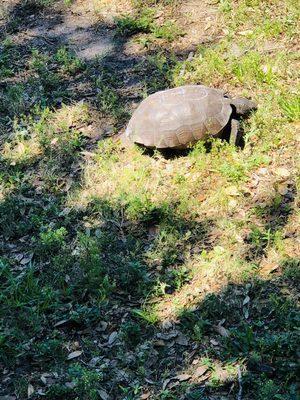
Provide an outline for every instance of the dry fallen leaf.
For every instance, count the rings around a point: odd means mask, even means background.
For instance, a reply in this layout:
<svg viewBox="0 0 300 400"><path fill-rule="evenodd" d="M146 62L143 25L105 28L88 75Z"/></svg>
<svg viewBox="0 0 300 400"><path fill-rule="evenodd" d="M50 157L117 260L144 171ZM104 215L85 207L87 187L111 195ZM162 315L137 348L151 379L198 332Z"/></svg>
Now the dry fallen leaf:
<svg viewBox="0 0 300 400"><path fill-rule="evenodd" d="M78 350L73 352L72 352L68 355L67 360L69 360L79 357L83 352L84 351L80 351Z"/></svg>
<svg viewBox="0 0 300 400"><path fill-rule="evenodd" d="M180 382L189 380L191 377L191 375L187 374L182 374L175 376L173 379L179 380Z"/></svg>
<svg viewBox="0 0 300 400"><path fill-rule="evenodd" d="M243 306L244 306L249 303L250 299L251 298L247 295L243 301Z"/></svg>
<svg viewBox="0 0 300 400"><path fill-rule="evenodd" d="M288 188L288 184L285 182L278 184L277 189L278 193L282 195L283 196L284 196L288 193L289 189Z"/></svg>
<svg viewBox="0 0 300 400"><path fill-rule="evenodd" d="M172 378L171 379L169 378L167 379L163 382L162 390L163 389L164 391L170 382L171 382Z"/></svg>
<svg viewBox="0 0 300 400"><path fill-rule="evenodd" d="M284 180L289 178L291 174L289 170L288 169L283 167L280 167L275 170L275 174L279 177Z"/></svg>
<svg viewBox="0 0 300 400"><path fill-rule="evenodd" d="M118 336L118 332L115 331L111 333L108 340L108 344L111 345L115 342Z"/></svg>
<svg viewBox="0 0 300 400"><path fill-rule="evenodd" d="M183 346L188 346L188 341L187 337L180 333L176 339L175 342L180 345Z"/></svg>
<svg viewBox="0 0 300 400"><path fill-rule="evenodd" d="M233 186L230 186L226 188L225 189L225 193L230 196L239 196L240 194L239 189L238 191L237 187L232 185Z"/></svg>
<svg viewBox="0 0 300 400"><path fill-rule="evenodd" d="M154 346L159 347L163 347L165 346L165 342L162 340L157 340L153 342Z"/></svg>
<svg viewBox="0 0 300 400"><path fill-rule="evenodd" d="M70 389L74 389L76 387L76 383L72 381L73 382L67 382L66 381L65 386Z"/></svg>
<svg viewBox="0 0 300 400"><path fill-rule="evenodd" d="M157 338L163 340L167 341L172 339L178 336L179 332L174 330L168 333L157 333Z"/></svg>
<svg viewBox="0 0 300 400"><path fill-rule="evenodd" d="M21 265L25 265L31 262L33 257L33 254L29 254L29 255L23 257L20 262Z"/></svg>
<svg viewBox="0 0 300 400"><path fill-rule="evenodd" d="M168 329L172 328L173 325L171 321L167 320L166 320L162 322L162 328L165 330L170 330Z"/></svg>
<svg viewBox="0 0 300 400"><path fill-rule="evenodd" d="M66 323L67 321L68 323L68 319L63 319L65 320L58 321L54 326L54 327L58 327Z"/></svg>
<svg viewBox="0 0 300 400"><path fill-rule="evenodd" d="M261 271L260 269L261 274L266 275L270 274L275 271L275 270L279 268L279 264L275 262L264 262L263 261Z"/></svg>
<svg viewBox="0 0 300 400"><path fill-rule="evenodd" d="M148 229L148 233L149 237L153 238L158 235L159 231L159 227L156 225L152 225L154 226L150 226Z"/></svg>
<svg viewBox="0 0 300 400"><path fill-rule="evenodd" d="M27 395L29 399L33 394L34 392L35 391L33 386L30 384L29 383L27 390Z"/></svg>
<svg viewBox="0 0 300 400"><path fill-rule="evenodd" d="M230 336L230 332L227 329L220 325L214 325L213 327L216 332L220 334L220 335L224 337L228 337Z"/></svg>
<svg viewBox="0 0 300 400"><path fill-rule="evenodd" d="M203 365L204 366L199 366L195 371L193 377L194 378L198 378L205 374L208 370L208 367Z"/></svg>
<svg viewBox="0 0 300 400"><path fill-rule="evenodd" d="M47 383L47 377L48 379L51 375L52 374L45 373L43 374L42 374L40 378L42 382L46 385Z"/></svg>
<svg viewBox="0 0 300 400"><path fill-rule="evenodd" d="M178 381L175 381L171 382L168 386L169 389L171 389L175 387L180 385L180 381L176 380Z"/></svg>
<svg viewBox="0 0 300 400"><path fill-rule="evenodd" d="M149 392L142 394L140 398L141 400L145 400L149 398L150 396L150 392Z"/></svg>
<svg viewBox="0 0 300 400"><path fill-rule="evenodd" d="M236 200L232 199L228 202L229 209L230 208L235 208L237 205L238 204Z"/></svg>
<svg viewBox="0 0 300 400"><path fill-rule="evenodd" d="M108 323L104 321L100 321L100 322L96 328L96 330L100 332L104 332L107 328L108 327Z"/></svg>
<svg viewBox="0 0 300 400"><path fill-rule="evenodd" d="M102 390L98 390L98 393L101 399L103 400L107 400L109 399L109 395L108 394L105 390L101 389Z"/></svg>

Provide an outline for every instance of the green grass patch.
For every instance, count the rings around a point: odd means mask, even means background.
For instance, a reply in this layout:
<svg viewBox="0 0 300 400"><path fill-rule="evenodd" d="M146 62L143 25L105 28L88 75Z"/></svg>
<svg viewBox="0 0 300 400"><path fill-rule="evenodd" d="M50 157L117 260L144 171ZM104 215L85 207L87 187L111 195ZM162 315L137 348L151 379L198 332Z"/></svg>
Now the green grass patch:
<svg viewBox="0 0 300 400"><path fill-rule="evenodd" d="M122 17L119 17L116 19L117 29L120 35L126 36L127 35L133 35L139 33L143 33L150 34L153 38L165 40L171 42L183 34L182 30L178 27L174 21L167 21L160 25L157 24L155 20L155 9L151 8L143 8L134 16L130 15L126 15Z"/></svg>

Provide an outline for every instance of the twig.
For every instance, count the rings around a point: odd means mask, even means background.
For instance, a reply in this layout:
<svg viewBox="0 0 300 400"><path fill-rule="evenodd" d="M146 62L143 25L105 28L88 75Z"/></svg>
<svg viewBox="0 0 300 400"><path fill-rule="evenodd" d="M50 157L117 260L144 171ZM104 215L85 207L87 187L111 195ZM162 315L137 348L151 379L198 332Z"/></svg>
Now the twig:
<svg viewBox="0 0 300 400"><path fill-rule="evenodd" d="M237 397L237 400L242 400L242 389L243 391L242 384L242 375L241 370L239 365L238 367L238 377L239 389Z"/></svg>

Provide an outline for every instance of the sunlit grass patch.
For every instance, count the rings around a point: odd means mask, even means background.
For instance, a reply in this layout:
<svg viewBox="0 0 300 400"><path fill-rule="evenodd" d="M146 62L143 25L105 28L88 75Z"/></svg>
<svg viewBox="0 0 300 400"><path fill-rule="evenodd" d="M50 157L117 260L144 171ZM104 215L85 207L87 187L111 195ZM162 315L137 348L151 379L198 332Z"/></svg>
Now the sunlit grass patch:
<svg viewBox="0 0 300 400"><path fill-rule="evenodd" d="M220 2L221 11L223 11L230 30L243 34L249 30L249 34L263 38L276 38L280 35L283 34L288 37L292 37L295 35L297 28L297 19L299 15L299 11L296 0L289 0L283 1L273 0L269 2L263 2L254 0L249 2L245 0L237 2L224 0Z"/></svg>
<svg viewBox="0 0 300 400"><path fill-rule="evenodd" d="M174 175L178 170L178 176L187 174L186 163L184 159L178 159L173 162L165 162L163 158L152 158L143 154L140 149L134 148L123 151L118 144L112 142L104 143L99 145L99 150L95 153L93 161L88 162L84 170L84 182L82 190L78 195L78 199L74 201L83 204L88 204L93 198L108 199L119 202L123 205L128 217L138 219L149 212L156 207L161 207L162 204L172 204L177 205L176 208L182 208L182 212L188 212L189 195L198 190L190 184L188 178L174 179ZM181 167L186 169L182 172Z"/></svg>
<svg viewBox="0 0 300 400"><path fill-rule="evenodd" d="M11 165L28 165L31 163L42 154L42 151L39 143L34 139L15 138L12 142L6 142L3 147L2 154L3 160L7 161Z"/></svg>
<svg viewBox="0 0 300 400"><path fill-rule="evenodd" d="M289 121L300 121L300 96L295 94L296 95L290 94L292 95L283 95L279 100L279 104L282 110L283 114L287 117Z"/></svg>
<svg viewBox="0 0 300 400"><path fill-rule="evenodd" d="M201 300L206 294L218 292L230 282L238 283L242 283L256 274L257 267L253 264L245 261L242 256L242 251L235 254L232 253L232 247L226 248L221 245L216 245L212 251L204 251L199 255L191 259L187 266L190 271L191 279L172 295L166 296L156 305L156 310L161 320L166 319L174 319L186 307L191 308Z"/></svg>
<svg viewBox="0 0 300 400"><path fill-rule="evenodd" d="M133 10L134 5L132 1L130 0L92 0L91 3L91 8L97 17L104 18L104 20L107 16L111 17L111 15L119 15L120 13L129 12Z"/></svg>
<svg viewBox="0 0 300 400"><path fill-rule="evenodd" d="M14 131L11 135L11 139L6 141L3 145L2 152L2 156L9 164L14 165L18 164L27 165L42 157L47 152L51 151L57 158L62 157L67 155L71 157L75 155L74 151L80 148L83 142L82 132L76 127L82 128L89 119L89 114L87 106L83 103L79 103L72 106L64 106L59 110L55 112L47 108L43 110L35 109L35 118L27 117L23 117L19 122L16 122Z"/></svg>
<svg viewBox="0 0 300 400"><path fill-rule="evenodd" d="M226 80L230 79L233 86L246 85L245 90L253 90L257 84L262 85L262 89L267 85L273 87L278 86L280 78L287 73L288 64L287 59L287 53L284 52L276 54L276 58L266 55L254 50L241 50L243 54L237 58L230 53L229 40L225 40L213 48L201 48L194 60L187 63L184 75L181 74L177 75L175 70L174 80L175 84L198 83L209 85L216 83L219 85L226 84Z"/></svg>

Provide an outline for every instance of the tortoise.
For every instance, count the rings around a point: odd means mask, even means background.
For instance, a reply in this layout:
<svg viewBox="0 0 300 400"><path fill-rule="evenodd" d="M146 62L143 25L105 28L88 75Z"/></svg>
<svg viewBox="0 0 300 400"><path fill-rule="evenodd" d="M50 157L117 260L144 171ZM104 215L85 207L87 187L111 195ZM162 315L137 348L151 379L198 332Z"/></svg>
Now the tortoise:
<svg viewBox="0 0 300 400"><path fill-rule="evenodd" d="M200 140L204 140L210 137L221 137L229 133L230 143L237 145L239 140L239 119L247 115L257 107L254 102L245 98L229 98L223 91L201 85L188 85L157 92L144 99L133 114L125 132L125 140L153 149L184 149Z"/></svg>

